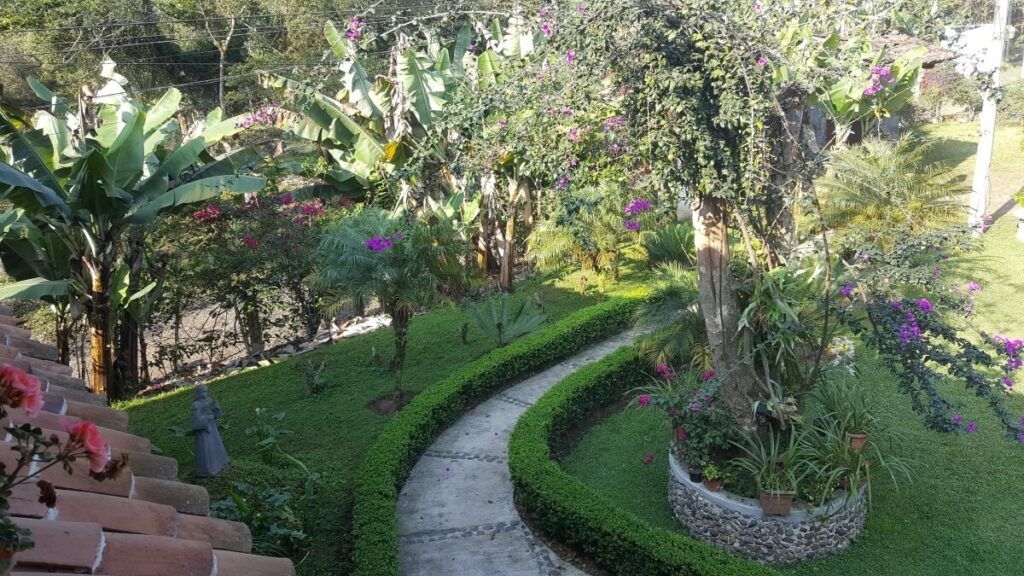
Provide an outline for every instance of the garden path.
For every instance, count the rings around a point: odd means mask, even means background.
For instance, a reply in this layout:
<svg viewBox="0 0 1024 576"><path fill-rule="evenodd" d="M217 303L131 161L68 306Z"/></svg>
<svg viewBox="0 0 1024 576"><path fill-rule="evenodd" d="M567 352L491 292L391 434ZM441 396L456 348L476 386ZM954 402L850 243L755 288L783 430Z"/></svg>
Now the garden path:
<svg viewBox="0 0 1024 576"><path fill-rule="evenodd" d="M443 575L478 576L587 576L563 560L536 538L519 516L513 502L513 488L507 463L509 438L518 418L549 389L580 367L598 360L632 341L632 333L623 333L602 342L527 379L487 400L465 415L439 437L415 465L400 495L397 508L401 571L404 576L439 576Z"/></svg>

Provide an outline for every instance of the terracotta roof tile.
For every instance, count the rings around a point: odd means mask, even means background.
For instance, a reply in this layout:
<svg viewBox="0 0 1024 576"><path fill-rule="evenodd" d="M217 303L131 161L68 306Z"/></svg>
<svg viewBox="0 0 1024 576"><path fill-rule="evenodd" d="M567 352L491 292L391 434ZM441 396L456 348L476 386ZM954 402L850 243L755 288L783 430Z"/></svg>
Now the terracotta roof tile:
<svg viewBox="0 0 1024 576"><path fill-rule="evenodd" d="M218 550L216 552L218 571L216 576L293 576L295 572L292 562L281 558L271 558Z"/></svg>
<svg viewBox="0 0 1024 576"><path fill-rule="evenodd" d="M98 569L113 576L210 576L216 574L212 548L208 543L157 536L105 533L105 547Z"/></svg>
<svg viewBox="0 0 1024 576"><path fill-rule="evenodd" d="M62 522L21 518L14 518L15 523L20 527L31 531L35 547L15 554L15 566L20 569L39 567L93 573L104 551L104 535L99 525L94 523Z"/></svg>
<svg viewBox="0 0 1024 576"><path fill-rule="evenodd" d="M251 533L248 527L242 523L201 516L178 514L178 538L208 542L216 549L247 553L251 551L252 541Z"/></svg>
<svg viewBox="0 0 1024 576"><path fill-rule="evenodd" d="M136 477L133 497L139 499L173 506L179 513L206 516L209 512L209 496L206 490L201 487L183 483L152 478Z"/></svg>
<svg viewBox="0 0 1024 576"><path fill-rule="evenodd" d="M72 416L92 421L100 426L117 430L125 431L128 427L128 418L126 413L122 411L114 410L105 406L98 406L91 404L69 400L65 402L66 408L66 414Z"/></svg>

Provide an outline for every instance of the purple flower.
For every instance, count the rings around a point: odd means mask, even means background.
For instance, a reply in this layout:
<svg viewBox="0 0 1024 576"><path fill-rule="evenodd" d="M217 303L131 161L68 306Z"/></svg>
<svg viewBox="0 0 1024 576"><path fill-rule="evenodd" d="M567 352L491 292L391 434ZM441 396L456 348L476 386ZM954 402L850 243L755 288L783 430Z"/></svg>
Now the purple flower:
<svg viewBox="0 0 1024 576"><path fill-rule="evenodd" d="M676 373L673 367L660 362L656 367L657 374L666 380L672 380L676 378Z"/></svg>
<svg viewBox="0 0 1024 576"><path fill-rule="evenodd" d="M1020 433L1019 435L1018 433L1017 439L1019 442L1024 443L1024 433Z"/></svg>
<svg viewBox="0 0 1024 576"><path fill-rule="evenodd" d="M1012 389L1015 383L1013 378L1009 375L1005 375L1000 378L1002 382L1008 389Z"/></svg>
<svg viewBox="0 0 1024 576"><path fill-rule="evenodd" d="M649 405L650 401L650 396L647 394L642 394L637 397L637 402L641 407L645 407Z"/></svg>
<svg viewBox="0 0 1024 576"><path fill-rule="evenodd" d="M761 1L759 0L755 0L753 6L755 12L761 13L763 10L763 5Z"/></svg>
<svg viewBox="0 0 1024 576"><path fill-rule="evenodd" d="M931 313L933 310L932 306L927 299L922 298L916 301L915 304L918 309L926 313Z"/></svg>
<svg viewBox="0 0 1024 576"><path fill-rule="evenodd" d="M702 373L700 377L700 382L707 382L712 379L716 377L716 372L713 370L709 370Z"/></svg>
<svg viewBox="0 0 1024 576"><path fill-rule="evenodd" d="M402 232L396 232L395 236L394 234L394 239L395 241L399 241L403 240L404 236Z"/></svg>
<svg viewBox="0 0 1024 576"><path fill-rule="evenodd" d="M635 232L639 231L640 227L639 222L632 220L626 220L625 223L626 230Z"/></svg>
<svg viewBox="0 0 1024 576"><path fill-rule="evenodd" d="M850 297L853 293L854 287L851 282L846 282L840 290L841 294L846 297Z"/></svg>
<svg viewBox="0 0 1024 576"><path fill-rule="evenodd" d="M972 433L976 432L977 428L977 424L975 422L971 422L967 424L966 428L966 432L968 433Z"/></svg>
<svg viewBox="0 0 1024 576"><path fill-rule="evenodd" d="M981 285L975 281L970 281L966 283L965 287L968 292L980 292L982 289Z"/></svg>
<svg viewBox="0 0 1024 576"><path fill-rule="evenodd" d="M564 175L555 183L555 190L563 190L567 188L570 182L570 178L568 175Z"/></svg>
<svg viewBox="0 0 1024 576"><path fill-rule="evenodd" d="M643 461L646 464L650 464L654 462L654 454L650 453L644 456Z"/></svg>
<svg viewBox="0 0 1024 576"><path fill-rule="evenodd" d="M625 210L626 216L635 216L642 213L650 212L652 208L650 202L643 198L638 198L631 201L627 206Z"/></svg>
<svg viewBox="0 0 1024 576"><path fill-rule="evenodd" d="M575 54L573 50L569 50L566 54L565 58L565 62L570 64L574 62L575 58Z"/></svg>
<svg viewBox="0 0 1024 576"><path fill-rule="evenodd" d="M963 421L963 416L958 414L953 416L951 420L955 424L960 425Z"/></svg>
<svg viewBox="0 0 1024 576"><path fill-rule="evenodd" d="M767 65L768 64L768 60L762 55L760 55L757 60L757 65L761 67L763 67Z"/></svg>
<svg viewBox="0 0 1024 576"><path fill-rule="evenodd" d="M568 133L568 139L572 142L579 142L579 128L571 128Z"/></svg>

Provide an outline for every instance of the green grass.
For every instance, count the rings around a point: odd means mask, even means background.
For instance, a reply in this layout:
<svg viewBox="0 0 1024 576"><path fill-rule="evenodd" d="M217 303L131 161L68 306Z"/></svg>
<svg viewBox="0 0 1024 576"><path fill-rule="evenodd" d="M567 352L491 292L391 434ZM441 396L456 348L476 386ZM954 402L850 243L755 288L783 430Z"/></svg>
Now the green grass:
<svg viewBox="0 0 1024 576"><path fill-rule="evenodd" d="M999 125L996 130L995 145L990 174L990 193L989 214L998 214L1006 210L1005 204L1024 184L1024 127L1017 125ZM964 176L964 183L969 189L974 171L975 156L979 134L979 126L977 122L971 123L950 123L928 126L924 130L927 135L936 139L934 148L930 151L929 158L933 160L942 160L956 173Z"/></svg>
<svg viewBox="0 0 1024 576"><path fill-rule="evenodd" d="M207 486L213 499L223 498L234 481L258 482L290 488L298 494L303 479L295 467L280 459L268 465L255 455L255 439L243 433L255 420L255 409L261 407L288 415L278 427L293 432L283 440L283 447L323 477L315 496L303 510L312 540L309 555L298 566L302 576L349 573L349 538L352 479L367 450L389 419L366 409L367 404L391 391L392 378L369 365L374 347L388 358L392 349L392 332L384 330L346 340L273 366L245 372L210 382L210 393L223 407L222 435L234 464L217 480L193 479L192 437L177 437L169 428L186 424L192 394L184 390L123 405L130 413L131 432L150 438L158 449L179 461L182 478ZM414 318L410 331L403 387L416 393L492 349L466 312L448 305ZM573 276L561 282L528 281L518 286L517 299L540 293L550 322L601 300L597 294L577 295ZM322 397L308 397L299 363L308 359L325 361L330 387ZM608 291L611 296L638 284L637 273L632 273ZM468 320L470 327L467 346L459 341L460 326Z"/></svg>
<svg viewBox="0 0 1024 576"><path fill-rule="evenodd" d="M964 418L978 423L979 432L969 435L944 435L926 430L911 410L909 400L898 392L896 379L875 357L861 351L859 384L869 390L873 405L883 423L905 435L905 454L915 459L916 480L896 490L886 478L873 481L873 505L866 528L847 552L788 570L792 575L862 576L1007 575L1020 573L1020 554L1024 547L1024 501L1020 497L1020 487L1024 481L1024 446L1007 441L998 422L981 401L958 386L946 390L948 397L965 405ZM613 415L589 431L563 463L566 470L654 525L681 531L667 503L667 433L663 418L640 409L628 409ZM976 324L979 328L1024 336L1024 245L1013 239L1013 222L1002 221L986 234L985 246L973 259L976 265L971 276L984 285L978 300ZM1008 402L1013 413L1024 414L1024 396L1018 394ZM657 458L651 465L642 462L649 452Z"/></svg>

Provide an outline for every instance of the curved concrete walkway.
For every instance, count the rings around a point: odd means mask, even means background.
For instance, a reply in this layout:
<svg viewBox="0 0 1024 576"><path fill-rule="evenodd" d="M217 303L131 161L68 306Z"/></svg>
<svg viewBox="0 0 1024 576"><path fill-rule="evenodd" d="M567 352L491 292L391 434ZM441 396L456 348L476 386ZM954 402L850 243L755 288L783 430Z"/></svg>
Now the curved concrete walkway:
<svg viewBox="0 0 1024 576"><path fill-rule="evenodd" d="M581 576L585 574L562 560L535 537L519 517L513 502L513 489L507 464L508 444L511 433L519 417L550 388L580 367L600 359L631 341L630 333L623 333L594 346L531 377L483 402L445 431L415 465L400 495L397 508L401 571L405 576L435 576L448 575L471 576L556 576L560 575Z"/></svg>

